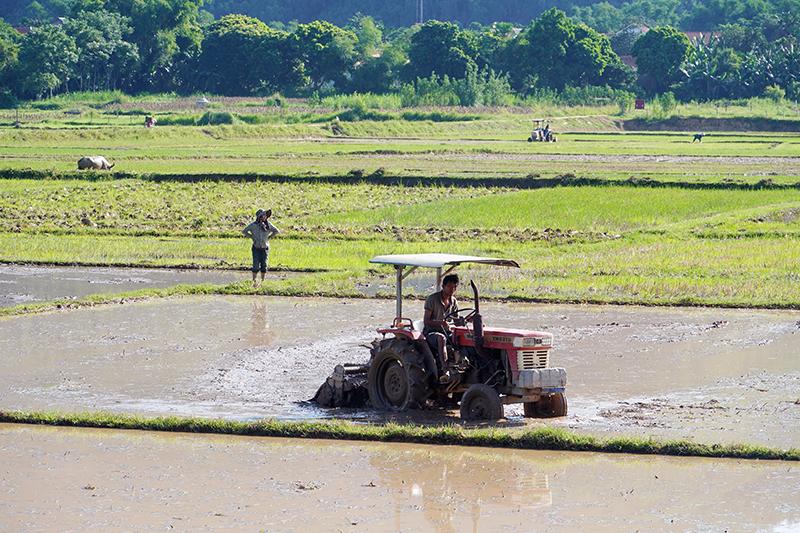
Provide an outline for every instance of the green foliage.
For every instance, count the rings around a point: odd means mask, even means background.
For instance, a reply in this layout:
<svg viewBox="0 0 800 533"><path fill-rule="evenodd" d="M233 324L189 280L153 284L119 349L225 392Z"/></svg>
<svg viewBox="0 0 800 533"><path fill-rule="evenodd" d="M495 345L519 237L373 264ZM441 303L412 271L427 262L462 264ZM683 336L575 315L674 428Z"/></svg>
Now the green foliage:
<svg viewBox="0 0 800 533"><path fill-rule="evenodd" d="M763 96L775 102L779 102L784 99L786 95L786 91L778 85L770 85L765 88Z"/></svg>
<svg viewBox="0 0 800 533"><path fill-rule="evenodd" d="M382 50L367 57L355 65L349 85L351 89L357 92L384 92L394 90L399 86L402 71L407 61L405 53L396 46L387 46Z"/></svg>
<svg viewBox="0 0 800 533"><path fill-rule="evenodd" d="M307 24L300 24L292 36L293 47L305 66L305 71L309 78L311 88L317 90L322 88L328 84L332 87L342 87L346 85L346 80L355 62L357 37L353 32L338 27L328 22L318 20Z"/></svg>
<svg viewBox="0 0 800 533"><path fill-rule="evenodd" d="M692 47L686 35L674 28L668 27L657 27L642 35L635 43L633 49L633 54L636 58L640 85L652 94L666 91L677 80L677 76L684 63L690 56Z"/></svg>
<svg viewBox="0 0 800 533"><path fill-rule="evenodd" d="M336 110L352 108L358 106L371 109L396 109L401 107L401 100L399 95L393 94L353 93L351 94L342 94L333 96L319 97L319 95L313 95L309 99L308 103L316 107L328 108Z"/></svg>
<svg viewBox="0 0 800 533"><path fill-rule="evenodd" d="M655 96L651 101L651 109L654 117L660 120L670 118L677 107L677 101L674 94L671 92L667 92Z"/></svg>
<svg viewBox="0 0 800 533"><path fill-rule="evenodd" d="M623 72L622 62L612 48L608 38L585 25L576 23L559 10L551 9L546 12L525 30L521 35L510 60L522 63L519 68L512 71L516 81L515 86L522 88L525 84L525 80L534 81L537 87L561 89L568 86L605 85L607 81L606 77L611 76L615 84L620 82L615 71Z"/></svg>
<svg viewBox="0 0 800 533"><path fill-rule="evenodd" d="M236 119L232 113L228 112L222 112L208 111L201 116L196 122L196 124L201 126L212 125L230 125L235 123Z"/></svg>
<svg viewBox="0 0 800 533"><path fill-rule="evenodd" d="M673 91L682 101L760 96L771 84L785 91L790 100L800 98L800 19L793 15L798 0L715 0L707 5L677 0L634 0L620 4L604 2L574 8L575 21L553 7L521 31L508 22L463 29L452 23L432 20L410 28L388 29L368 15L350 16L347 30L326 22L274 24L274 29L246 15L227 15L200 28L199 0L43 0L32 12L67 16L62 28L75 43L74 48L66 41L62 58L51 54L49 62L27 50L20 62L20 46L33 40L0 23L0 89L15 97L39 97L62 91L117 88L130 92L162 90L185 94L193 91L229 95L267 95L279 91L290 96L317 93L325 97L344 92L404 94L406 102L417 98L401 83L436 77L466 81L427 100L460 105L508 103L506 83L521 97L549 88L604 86L635 92L633 71L622 63L616 53L631 53L642 22L679 25L688 21L714 21L724 18L719 39L699 40L691 50L684 35L670 27L657 27L639 39L639 83L647 94ZM606 30L620 29L609 39L578 19ZM573 4L565 0L556 6L568 8Z"/></svg>
<svg viewBox="0 0 800 533"><path fill-rule="evenodd" d="M356 36L355 50L360 58L367 59L373 56L373 54L379 53L383 43L383 34L381 29L374 19L368 16L355 16L351 21L349 28Z"/></svg>
<svg viewBox="0 0 800 533"><path fill-rule="evenodd" d="M126 40L132 32L129 19L114 12L99 9L78 12L74 17L66 19L63 26L66 33L75 39L78 52L78 56L74 72L80 90L105 90L130 86L132 75L138 68L139 55L138 50L134 45Z"/></svg>
<svg viewBox="0 0 800 533"><path fill-rule="evenodd" d="M20 35L9 25L0 18L0 92L4 92L13 98L13 95L10 94L14 88L14 72L17 66L19 50Z"/></svg>
<svg viewBox="0 0 800 533"><path fill-rule="evenodd" d="M54 90L61 86L65 86L69 80L72 70L78 59L78 50L74 39L66 34L63 29L57 26L49 24L32 28L22 41L19 54L20 74L22 94L36 98L46 95L52 96Z"/></svg>
<svg viewBox="0 0 800 533"><path fill-rule="evenodd" d="M405 76L407 80L430 77L434 74L457 78L463 78L471 67L477 67L474 59L478 51L477 42L473 34L460 30L454 23L435 21L427 21L412 35L408 53L409 62L405 71Z"/></svg>
<svg viewBox="0 0 800 533"><path fill-rule="evenodd" d="M262 21L241 15L227 15L206 28L202 54L199 58L198 84L206 90L219 94L234 95L265 93L269 94L277 90L290 89L303 82L303 66L294 55L289 34L268 28Z"/></svg>
<svg viewBox="0 0 800 533"><path fill-rule="evenodd" d="M438 105L442 106L459 105L469 107L481 105L492 106L510 105L513 101L514 97L506 76L500 76L486 69L481 72L477 72L477 67L471 65L468 69L466 77L459 79L454 79L447 76L439 77L435 74L428 78L419 78L413 83L406 84L401 88L400 95L403 107L431 106Z"/></svg>

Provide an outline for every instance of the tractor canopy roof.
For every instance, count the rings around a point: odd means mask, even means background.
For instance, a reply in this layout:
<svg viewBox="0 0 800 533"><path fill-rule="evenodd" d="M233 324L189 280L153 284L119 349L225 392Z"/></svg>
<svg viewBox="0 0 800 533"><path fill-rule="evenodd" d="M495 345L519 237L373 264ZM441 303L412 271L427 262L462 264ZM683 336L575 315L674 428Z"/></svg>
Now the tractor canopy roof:
<svg viewBox="0 0 800 533"><path fill-rule="evenodd" d="M456 266L462 263L477 263L519 268L519 264L515 261L506 259L487 257L460 255L437 253L419 254L383 255L374 257L368 261L371 263L404 266L440 268L447 266Z"/></svg>

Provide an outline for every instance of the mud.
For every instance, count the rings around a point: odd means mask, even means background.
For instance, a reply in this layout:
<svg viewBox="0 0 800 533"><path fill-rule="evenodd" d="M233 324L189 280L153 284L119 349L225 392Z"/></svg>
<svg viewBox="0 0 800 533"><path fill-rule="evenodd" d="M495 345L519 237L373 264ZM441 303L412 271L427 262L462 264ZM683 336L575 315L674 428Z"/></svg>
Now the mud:
<svg viewBox="0 0 800 533"><path fill-rule="evenodd" d="M788 532L800 529L800 468L794 463L501 450L474 448L170 434L0 425L0 529L7 531L156 531L173 529L187 531L437 531L581 531L604 532L633 531L745 531Z"/></svg>
<svg viewBox="0 0 800 533"><path fill-rule="evenodd" d="M210 270L192 270L88 267L49 267L9 264L0 266L0 307L58 299L72 299L98 293L117 293L149 288L160 288L183 284L227 284L247 279L248 273L241 272Z"/></svg>
<svg viewBox="0 0 800 533"><path fill-rule="evenodd" d="M387 323L394 307L390 301L299 298L214 296L180 298L0 319L0 409L104 410L136 413L218 416L236 419L336 417L382 419L372 411L321 410L297 401L310 398L337 362L365 362L369 352L362 346L375 338L374 327ZM552 364L568 369L569 417L541 422L522 419L519 406L507 406L508 426L551 424L604 436L617 434L689 439L709 443L748 442L784 448L800 446L800 358L796 355L800 334L800 313L776 311L513 304L485 303L482 308L486 324L542 329L554 332L557 348L552 355ZM455 413L427 412L409 418L428 423L454 422ZM421 309L421 301L408 301L405 308L410 316Z"/></svg>

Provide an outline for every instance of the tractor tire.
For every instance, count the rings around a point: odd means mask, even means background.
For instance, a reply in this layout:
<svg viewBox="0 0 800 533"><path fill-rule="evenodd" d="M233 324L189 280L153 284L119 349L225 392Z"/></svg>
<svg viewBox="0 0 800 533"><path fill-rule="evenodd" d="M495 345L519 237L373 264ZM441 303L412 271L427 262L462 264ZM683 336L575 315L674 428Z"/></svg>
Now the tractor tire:
<svg viewBox="0 0 800 533"><path fill-rule="evenodd" d="M463 420L472 421L494 421L503 418L504 414L502 401L495 389L484 384L473 384L467 390L462 397L460 411L460 415Z"/></svg>
<svg viewBox="0 0 800 533"><path fill-rule="evenodd" d="M566 416L568 412L568 406L566 396L562 393L557 393L547 396L542 396L539 401L535 402L523 403L524 413L524 417L531 418L553 418Z"/></svg>
<svg viewBox="0 0 800 533"><path fill-rule="evenodd" d="M367 376L367 385L370 402L375 409L398 411L421 408L432 393L432 389L428 381L424 363L424 357L408 340L397 338L383 340L377 349L371 362Z"/></svg>

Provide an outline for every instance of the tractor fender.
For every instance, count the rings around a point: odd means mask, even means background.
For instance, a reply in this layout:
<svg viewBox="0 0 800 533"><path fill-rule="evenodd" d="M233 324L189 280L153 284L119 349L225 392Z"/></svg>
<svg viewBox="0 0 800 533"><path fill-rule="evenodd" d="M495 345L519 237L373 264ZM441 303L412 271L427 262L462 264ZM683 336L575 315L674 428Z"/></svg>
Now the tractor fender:
<svg viewBox="0 0 800 533"><path fill-rule="evenodd" d="M420 332L412 330L401 328L381 328L376 331L383 335L392 334L396 337L404 337L412 341L419 341L420 339L424 340Z"/></svg>
<svg viewBox="0 0 800 533"><path fill-rule="evenodd" d="M416 341L417 349L422 353L424 360L427 375L429 379L434 380L436 379L438 374L436 361L430 347L424 337L422 337Z"/></svg>

